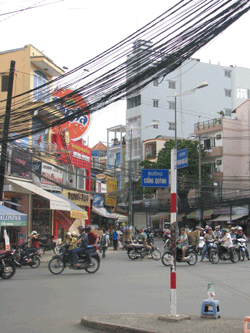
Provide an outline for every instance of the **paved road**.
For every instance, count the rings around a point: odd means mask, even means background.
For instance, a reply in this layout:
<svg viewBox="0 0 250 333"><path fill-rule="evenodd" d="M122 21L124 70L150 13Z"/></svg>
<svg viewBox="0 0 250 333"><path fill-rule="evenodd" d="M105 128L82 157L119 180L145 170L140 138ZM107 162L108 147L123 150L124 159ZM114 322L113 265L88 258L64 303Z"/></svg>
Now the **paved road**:
<svg viewBox="0 0 250 333"><path fill-rule="evenodd" d="M32 332L36 333L47 332L53 333L60 332L95 332L78 326L82 316L105 313L146 313L169 314L170 308L169 269L158 262L148 259L131 261L123 250L109 254L101 263L100 271L92 275L82 271L65 270L60 276L53 276L47 269L47 264L43 263L36 269L24 268L18 269L16 275L10 280L0 280L0 289L1 297L0 314L1 332L17 332L21 333ZM222 317L228 317L241 318L243 324L244 316L250 315L250 260L234 264L227 262L214 265L206 261L191 267L184 262L177 265L177 301L179 314L199 315L203 298L207 298L206 292L207 282L214 282L216 297L220 302Z"/></svg>

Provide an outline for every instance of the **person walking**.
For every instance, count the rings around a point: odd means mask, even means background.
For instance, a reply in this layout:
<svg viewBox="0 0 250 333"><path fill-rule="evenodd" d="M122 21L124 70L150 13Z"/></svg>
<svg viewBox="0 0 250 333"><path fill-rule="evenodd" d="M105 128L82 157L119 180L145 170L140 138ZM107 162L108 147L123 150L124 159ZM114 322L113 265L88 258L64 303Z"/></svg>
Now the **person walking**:
<svg viewBox="0 0 250 333"><path fill-rule="evenodd" d="M102 253L102 258L105 258L106 256L106 251L110 243L109 236L106 232L105 228L103 231L103 235L100 238L100 244L103 252Z"/></svg>
<svg viewBox="0 0 250 333"><path fill-rule="evenodd" d="M113 236L113 243L114 251L116 251L117 250L118 240L119 235L118 234L116 229L114 229Z"/></svg>

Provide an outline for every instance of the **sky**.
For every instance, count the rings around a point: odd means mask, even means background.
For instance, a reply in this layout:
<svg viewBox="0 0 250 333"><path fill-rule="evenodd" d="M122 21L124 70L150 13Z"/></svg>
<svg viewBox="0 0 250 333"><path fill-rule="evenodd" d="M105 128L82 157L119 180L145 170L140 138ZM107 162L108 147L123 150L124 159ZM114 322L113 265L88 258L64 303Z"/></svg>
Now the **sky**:
<svg viewBox="0 0 250 333"><path fill-rule="evenodd" d="M23 47L28 44L32 44L50 58L60 67L66 66L70 70L76 67L104 51L146 24L178 2L177 0L69 0L10 0L0 1L1 51ZM233 65L250 68L249 46L248 39L250 24L250 11L209 44L192 56L198 58L203 62L209 62L226 66ZM107 142L107 128L117 125L126 123L126 108L124 100L103 110L96 112L92 117L91 125L85 139L91 147L100 141ZM17 14L1 15L7 12L20 10L34 5L39 7L21 12Z"/></svg>

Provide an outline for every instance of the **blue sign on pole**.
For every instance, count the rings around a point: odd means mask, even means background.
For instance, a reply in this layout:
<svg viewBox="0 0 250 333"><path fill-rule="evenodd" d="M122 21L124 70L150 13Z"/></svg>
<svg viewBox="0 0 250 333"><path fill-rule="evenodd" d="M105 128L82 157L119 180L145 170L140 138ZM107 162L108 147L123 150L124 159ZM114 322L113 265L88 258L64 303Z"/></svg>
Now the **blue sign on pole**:
<svg viewBox="0 0 250 333"><path fill-rule="evenodd" d="M166 169L142 169L141 180L142 178L142 187L168 187L169 185L169 171Z"/></svg>
<svg viewBox="0 0 250 333"><path fill-rule="evenodd" d="M188 148L187 148L177 151L177 169L184 168L188 166Z"/></svg>

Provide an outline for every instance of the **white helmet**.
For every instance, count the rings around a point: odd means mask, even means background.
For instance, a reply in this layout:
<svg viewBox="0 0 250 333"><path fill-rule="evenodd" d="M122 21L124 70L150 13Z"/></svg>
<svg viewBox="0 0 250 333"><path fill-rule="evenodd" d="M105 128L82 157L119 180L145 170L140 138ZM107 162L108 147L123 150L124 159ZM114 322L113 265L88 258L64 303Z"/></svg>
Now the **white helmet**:
<svg viewBox="0 0 250 333"><path fill-rule="evenodd" d="M73 236L77 236L77 234L74 230L71 235Z"/></svg>
<svg viewBox="0 0 250 333"><path fill-rule="evenodd" d="M68 232L66 233L67 237L68 235L71 236L71 234L72 233Z"/></svg>
<svg viewBox="0 0 250 333"><path fill-rule="evenodd" d="M35 230L31 232L31 236L36 235L37 234L37 230L36 232Z"/></svg>

